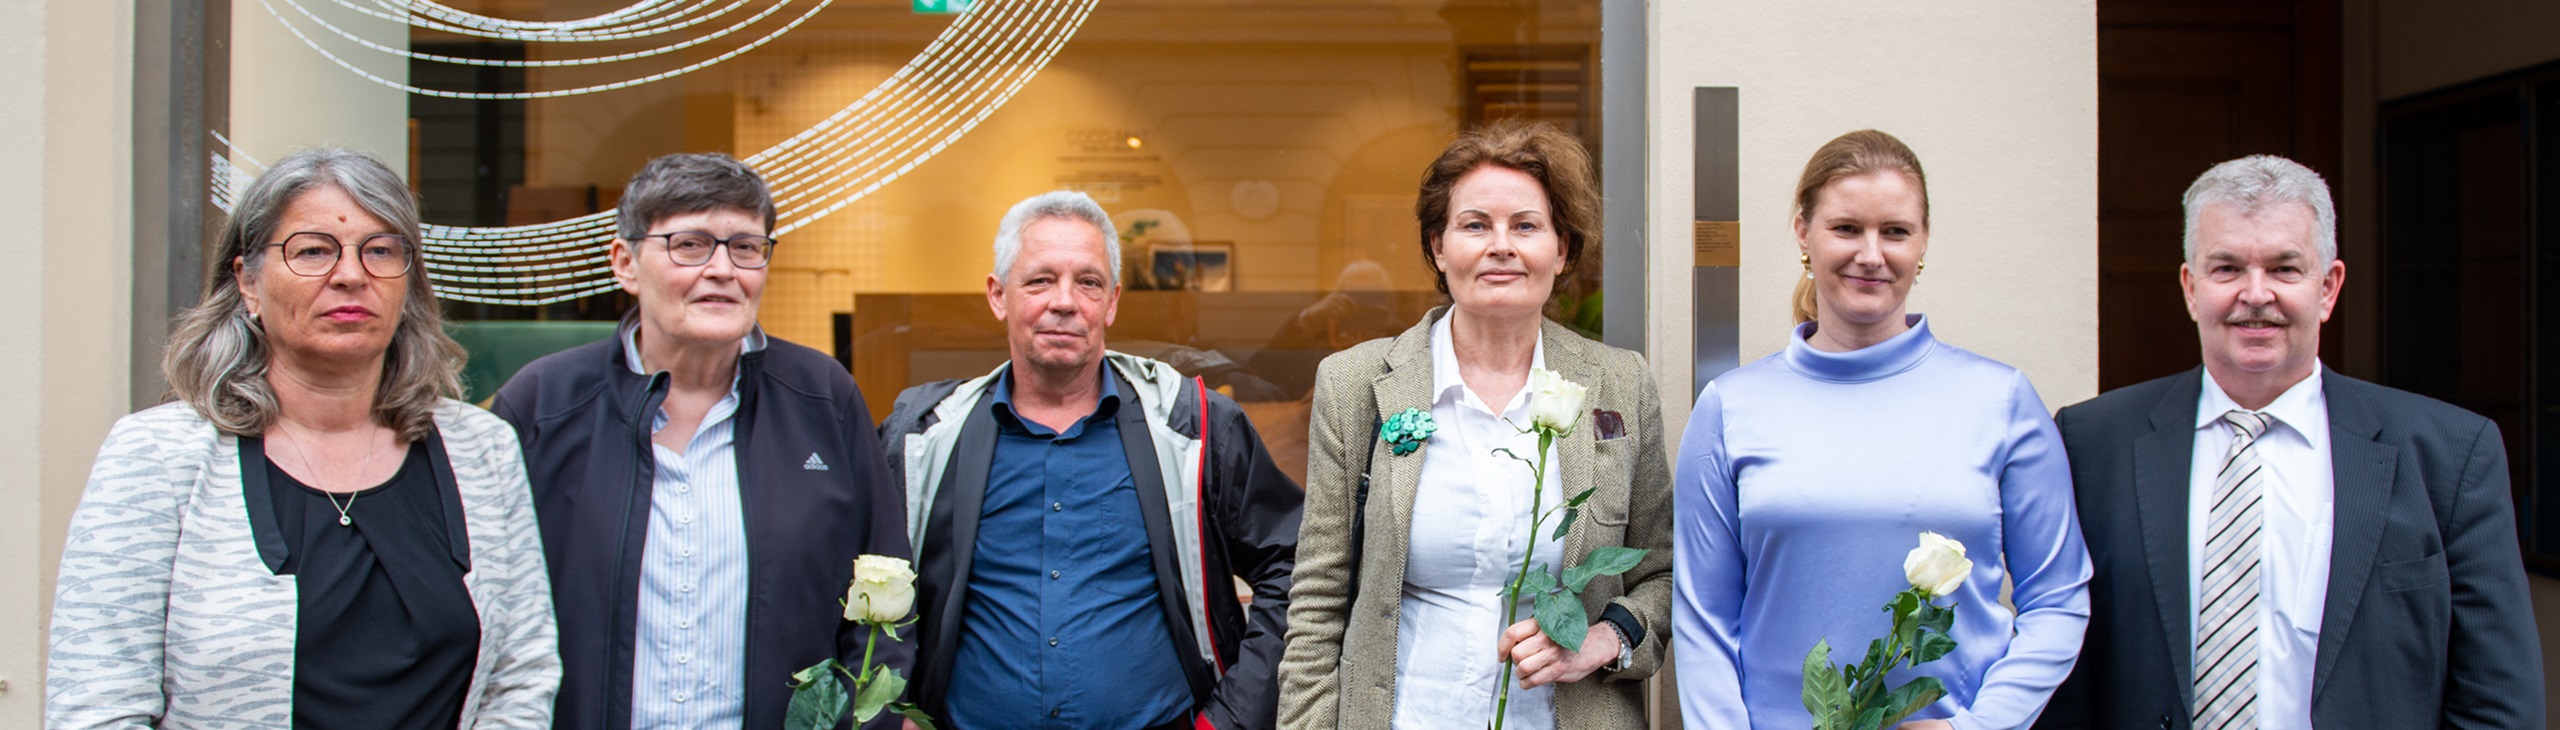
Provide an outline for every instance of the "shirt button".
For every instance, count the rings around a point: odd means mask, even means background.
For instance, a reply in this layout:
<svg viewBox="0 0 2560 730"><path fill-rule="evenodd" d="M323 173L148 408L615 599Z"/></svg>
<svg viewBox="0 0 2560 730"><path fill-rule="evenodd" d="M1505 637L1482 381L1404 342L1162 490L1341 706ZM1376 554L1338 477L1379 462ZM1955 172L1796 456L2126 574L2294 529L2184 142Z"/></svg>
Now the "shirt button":
<svg viewBox="0 0 2560 730"><path fill-rule="evenodd" d="M679 628L684 629L689 629L693 623L688 619L680 619L679 624Z"/></svg>
<svg viewBox="0 0 2560 730"><path fill-rule="evenodd" d="M1049 713L1050 717L1055 718L1059 716L1060 712L1058 709L1053 708Z"/></svg>
<svg viewBox="0 0 2560 730"><path fill-rule="evenodd" d="M1061 577L1060 571L1052 570L1049 575L1053 580L1058 579Z"/></svg>
<svg viewBox="0 0 2560 730"><path fill-rule="evenodd" d="M1048 644L1053 647L1057 646L1059 642L1057 638L1051 637L1053 638L1048 639Z"/></svg>
<svg viewBox="0 0 2560 730"><path fill-rule="evenodd" d="M688 547L680 549L680 556L690 558L694 552L692 548Z"/></svg>
<svg viewBox="0 0 2560 730"><path fill-rule="evenodd" d="M680 664L689 664L690 658L690 654L681 654L677 656L677 662ZM681 697L683 693L679 693L678 696Z"/></svg>
<svg viewBox="0 0 2560 730"><path fill-rule="evenodd" d="M689 486L680 484L676 487L676 491L680 494L689 494Z"/></svg>
<svg viewBox="0 0 2560 730"><path fill-rule="evenodd" d="M1053 502L1052 506L1053 512L1062 511L1063 507L1062 502Z"/></svg>
<svg viewBox="0 0 2560 730"><path fill-rule="evenodd" d="M679 691L673 694L673 701L680 703L687 701L688 697L687 693Z"/></svg>
<svg viewBox="0 0 2560 730"><path fill-rule="evenodd" d="M694 587L692 584L682 584L680 587L680 592L689 593L693 591Z"/></svg>
<svg viewBox="0 0 2560 730"><path fill-rule="evenodd" d="M685 516L680 516L678 520L680 524L689 524L693 521L693 517L690 515L683 515Z"/></svg>

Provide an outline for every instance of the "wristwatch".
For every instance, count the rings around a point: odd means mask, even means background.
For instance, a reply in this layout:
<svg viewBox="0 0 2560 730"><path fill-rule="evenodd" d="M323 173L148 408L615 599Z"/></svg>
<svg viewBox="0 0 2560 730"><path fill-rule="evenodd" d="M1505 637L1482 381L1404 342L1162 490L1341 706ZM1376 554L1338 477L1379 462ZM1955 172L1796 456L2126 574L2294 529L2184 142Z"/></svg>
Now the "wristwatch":
<svg viewBox="0 0 2560 730"><path fill-rule="evenodd" d="M1632 665L1633 657L1633 646L1624 632L1619 629L1615 622L1603 621L1602 624L1608 626L1610 630L1618 635L1620 645L1616 661L1606 668L1613 672L1623 671Z"/></svg>

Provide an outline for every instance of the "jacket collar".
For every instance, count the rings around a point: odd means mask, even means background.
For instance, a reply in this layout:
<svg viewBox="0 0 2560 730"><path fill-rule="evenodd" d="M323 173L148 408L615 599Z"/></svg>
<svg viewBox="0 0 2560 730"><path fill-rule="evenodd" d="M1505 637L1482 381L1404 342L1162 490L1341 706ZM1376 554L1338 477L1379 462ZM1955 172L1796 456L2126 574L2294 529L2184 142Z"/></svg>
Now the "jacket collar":
<svg viewBox="0 0 2560 730"><path fill-rule="evenodd" d="M1431 343L1433 327L1450 312L1446 305L1429 310L1420 322L1392 339L1386 359L1387 371L1372 381L1373 397L1377 409L1373 424L1411 408L1429 411L1433 404L1435 379ZM1401 456L1390 455L1374 436L1371 440L1370 474L1373 484L1385 490L1385 515L1395 534L1409 534L1423 457L1433 445L1426 439L1420 450ZM1595 349L1598 345L1549 319L1541 324L1540 352L1547 369L1595 391L1588 402L1600 402L1604 380ZM1573 435L1555 442L1560 485L1567 496L1595 486L1596 436L1587 418ZM1578 520L1567 535L1562 554L1572 561L1589 552L1585 536L1592 520ZM1404 577L1400 575L1385 577L1399 583Z"/></svg>

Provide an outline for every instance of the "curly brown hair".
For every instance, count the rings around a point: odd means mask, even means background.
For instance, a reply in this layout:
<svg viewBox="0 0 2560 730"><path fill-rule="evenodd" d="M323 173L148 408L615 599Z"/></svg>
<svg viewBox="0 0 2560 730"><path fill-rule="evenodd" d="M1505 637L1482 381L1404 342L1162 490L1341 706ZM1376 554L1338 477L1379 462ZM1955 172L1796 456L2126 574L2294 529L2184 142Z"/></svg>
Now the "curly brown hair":
<svg viewBox="0 0 2560 730"><path fill-rule="evenodd" d="M1433 256L1449 223L1451 195L1459 179L1480 167L1491 165L1520 171L1537 180L1547 195L1552 224L1564 245L1563 258L1566 274L1574 271L1585 248L1601 242L1601 199L1590 154L1581 141L1548 124L1504 120L1462 132L1425 171L1415 207L1424 264L1434 272L1436 288L1446 297L1450 292L1445 273L1440 271ZM1555 283L1560 291L1571 277L1559 275Z"/></svg>

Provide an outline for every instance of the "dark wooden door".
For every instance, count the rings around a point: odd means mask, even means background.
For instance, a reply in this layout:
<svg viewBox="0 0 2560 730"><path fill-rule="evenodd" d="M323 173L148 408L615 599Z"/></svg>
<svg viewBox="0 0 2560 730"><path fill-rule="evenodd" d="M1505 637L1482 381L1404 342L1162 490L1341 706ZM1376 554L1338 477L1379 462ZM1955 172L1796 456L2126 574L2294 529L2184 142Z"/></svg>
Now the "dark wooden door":
<svg viewBox="0 0 2560 730"><path fill-rule="evenodd" d="M2161 0L2102 0L2098 3L2099 141L2099 374L2102 391L2193 368L2199 363L2197 333L2185 310L2177 282L2184 223L2179 197L2195 178L2214 163L2256 153L2277 154L2302 162L2326 176L2337 195L2340 150L2340 7L2313 0L2242 0L2208 3ZM2324 329L2323 350L2337 352L2338 321Z"/></svg>

